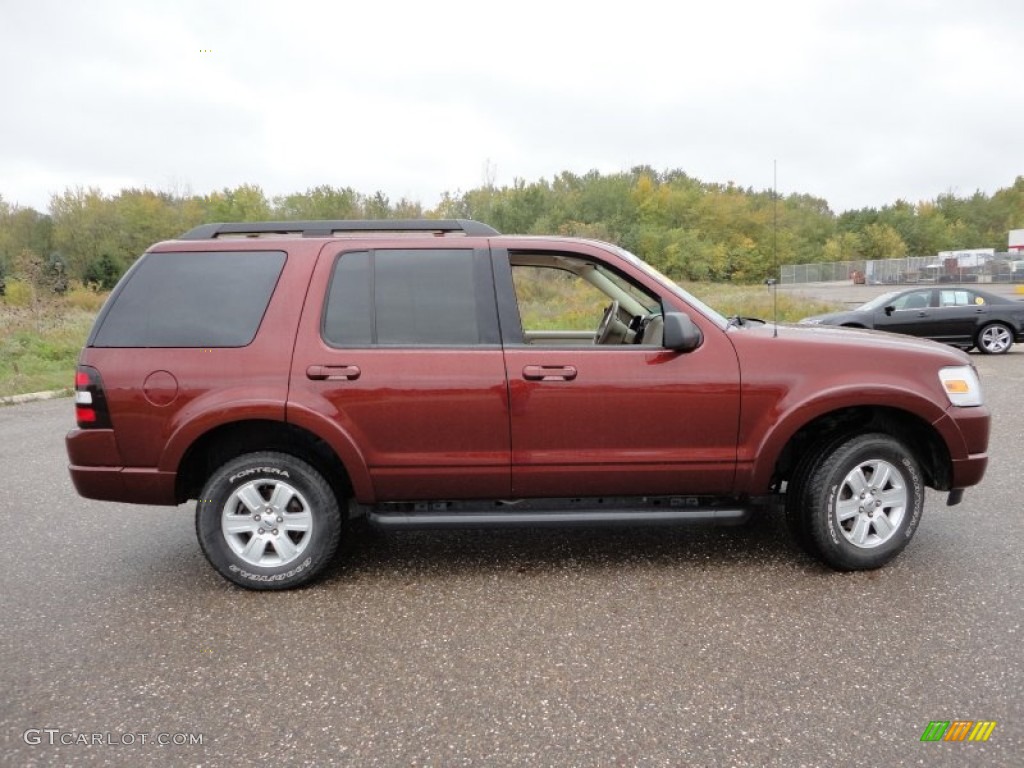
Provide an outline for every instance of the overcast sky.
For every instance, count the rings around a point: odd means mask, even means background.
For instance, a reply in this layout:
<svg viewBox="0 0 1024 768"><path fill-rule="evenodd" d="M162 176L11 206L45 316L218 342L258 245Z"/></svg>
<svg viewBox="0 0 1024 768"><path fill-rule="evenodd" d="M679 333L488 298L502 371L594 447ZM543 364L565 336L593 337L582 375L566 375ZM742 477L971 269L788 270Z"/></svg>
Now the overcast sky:
<svg viewBox="0 0 1024 768"><path fill-rule="evenodd" d="M659 170L680 169L701 180L768 189L777 160L779 190L822 196L835 211L1005 188L1024 172L1024 3L1019 0L884 1L856 0L615 0L506 2L291 0L236 2L0 0L0 197L45 212L51 195L77 185L98 187L110 195L127 186L200 194L245 183L259 184L270 197L325 184L436 205L441 193L553 177L562 171L614 173L645 163Z"/></svg>

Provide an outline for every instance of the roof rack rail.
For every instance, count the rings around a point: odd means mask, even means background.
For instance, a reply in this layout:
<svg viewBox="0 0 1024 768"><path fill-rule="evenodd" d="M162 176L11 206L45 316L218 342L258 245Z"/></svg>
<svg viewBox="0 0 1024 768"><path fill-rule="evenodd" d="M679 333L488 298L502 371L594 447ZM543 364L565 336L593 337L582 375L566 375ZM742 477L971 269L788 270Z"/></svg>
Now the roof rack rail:
<svg viewBox="0 0 1024 768"><path fill-rule="evenodd" d="M330 237L338 233L361 232L383 233L388 232L418 232L438 234L459 233L469 236L493 236L501 234L489 225L469 219L385 219L381 220L320 220L214 223L197 226L184 234L178 239L187 240L212 239L225 236L298 235L305 237Z"/></svg>

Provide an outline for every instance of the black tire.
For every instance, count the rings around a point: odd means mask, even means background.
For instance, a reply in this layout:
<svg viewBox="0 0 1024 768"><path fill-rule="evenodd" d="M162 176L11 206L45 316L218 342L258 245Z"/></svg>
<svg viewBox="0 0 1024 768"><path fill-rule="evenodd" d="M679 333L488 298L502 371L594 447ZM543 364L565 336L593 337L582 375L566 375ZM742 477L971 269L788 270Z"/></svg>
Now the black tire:
<svg viewBox="0 0 1024 768"><path fill-rule="evenodd" d="M974 343L982 354L1005 354L1012 346L1014 337L1012 329L1000 322L994 322L986 325L979 330Z"/></svg>
<svg viewBox="0 0 1024 768"><path fill-rule="evenodd" d="M893 437L879 432L846 438L831 445L809 470L798 500L803 528L802 536L811 552L828 565L838 570L867 570L881 567L898 555L914 535L923 511L924 485L918 464L908 449Z"/></svg>
<svg viewBox="0 0 1024 768"><path fill-rule="evenodd" d="M222 465L208 479L196 508L196 531L201 548L212 566L227 579L248 589L273 590L297 587L317 577L336 555L340 541L341 517L339 502L330 486L316 469L296 457L279 452L258 452L240 456Z"/></svg>
<svg viewBox="0 0 1024 768"><path fill-rule="evenodd" d="M833 434L809 444L798 461L787 483L785 498L785 516L787 527L791 535L804 551L817 557L816 549L811 540L805 513L807 505L805 497L808 480L819 464L833 451L835 446L846 440L847 436Z"/></svg>

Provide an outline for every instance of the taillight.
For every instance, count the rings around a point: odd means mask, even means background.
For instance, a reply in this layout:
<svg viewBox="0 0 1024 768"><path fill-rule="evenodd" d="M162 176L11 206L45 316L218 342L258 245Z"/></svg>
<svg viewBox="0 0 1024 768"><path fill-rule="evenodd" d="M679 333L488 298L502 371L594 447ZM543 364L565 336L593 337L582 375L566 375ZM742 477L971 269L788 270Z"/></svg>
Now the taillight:
<svg viewBox="0 0 1024 768"><path fill-rule="evenodd" d="M89 366L79 365L75 375L75 400L76 418L79 428L111 428L111 422L101 378L97 370Z"/></svg>

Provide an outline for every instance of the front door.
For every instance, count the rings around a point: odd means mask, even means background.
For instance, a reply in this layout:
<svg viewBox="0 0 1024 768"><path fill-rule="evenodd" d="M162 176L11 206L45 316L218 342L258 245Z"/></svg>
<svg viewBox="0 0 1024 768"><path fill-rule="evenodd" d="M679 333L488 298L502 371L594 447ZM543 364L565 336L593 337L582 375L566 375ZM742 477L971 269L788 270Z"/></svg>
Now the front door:
<svg viewBox="0 0 1024 768"><path fill-rule="evenodd" d="M874 329L917 336L928 336L934 319L934 290L930 288L917 290L901 295L888 305L895 308L888 314L883 307L875 311Z"/></svg>
<svg viewBox="0 0 1024 768"><path fill-rule="evenodd" d="M495 257L495 270L512 268L513 280L498 280L499 293L504 283L514 285L522 334L502 317L511 403L512 493L518 497L546 497L725 494L733 489L739 414L739 371L734 350L723 333L708 333L701 348L686 354L664 350L660 343L659 325L662 303L652 288L581 253L544 254L517 249L505 259ZM607 344L594 336L605 309L614 300L620 308Z"/></svg>

